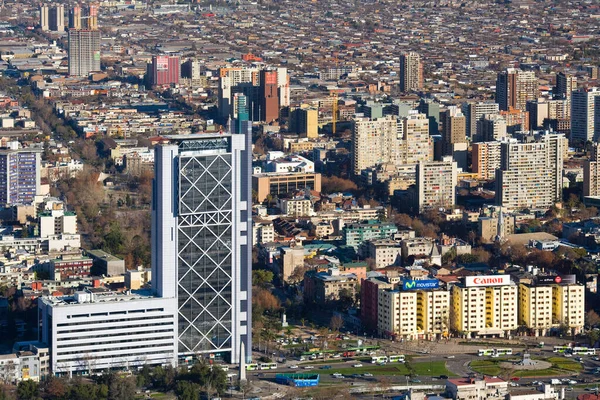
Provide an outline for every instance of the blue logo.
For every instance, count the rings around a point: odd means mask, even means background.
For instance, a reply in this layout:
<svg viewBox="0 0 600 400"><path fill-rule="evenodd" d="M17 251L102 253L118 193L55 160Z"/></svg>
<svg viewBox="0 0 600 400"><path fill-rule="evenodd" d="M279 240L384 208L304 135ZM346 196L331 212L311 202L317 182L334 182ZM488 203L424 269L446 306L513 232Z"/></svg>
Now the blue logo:
<svg viewBox="0 0 600 400"><path fill-rule="evenodd" d="M434 289L439 288L439 281L430 279L431 280L407 280L403 281L403 290L409 290L430 289Z"/></svg>

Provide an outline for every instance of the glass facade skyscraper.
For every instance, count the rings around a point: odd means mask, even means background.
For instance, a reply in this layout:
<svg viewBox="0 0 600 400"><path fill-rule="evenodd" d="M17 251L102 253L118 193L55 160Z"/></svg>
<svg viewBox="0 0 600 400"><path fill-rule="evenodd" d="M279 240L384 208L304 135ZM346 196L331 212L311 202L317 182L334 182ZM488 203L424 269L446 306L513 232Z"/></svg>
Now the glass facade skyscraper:
<svg viewBox="0 0 600 400"><path fill-rule="evenodd" d="M178 296L178 349L180 356L195 355L223 357L235 363L240 360L240 343L245 343L246 360L250 358L251 350L251 199L250 184L251 162L251 135L229 133L168 136L169 143L157 146L155 158L155 175L152 216L153 279L157 293L160 297Z"/></svg>

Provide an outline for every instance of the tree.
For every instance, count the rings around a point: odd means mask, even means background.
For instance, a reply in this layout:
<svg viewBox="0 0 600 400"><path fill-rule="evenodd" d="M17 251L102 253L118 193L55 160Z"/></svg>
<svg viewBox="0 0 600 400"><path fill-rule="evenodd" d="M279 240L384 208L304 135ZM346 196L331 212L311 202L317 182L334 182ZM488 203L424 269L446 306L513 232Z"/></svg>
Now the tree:
<svg viewBox="0 0 600 400"><path fill-rule="evenodd" d="M600 324L600 316L593 310L589 310L585 315L586 325L590 327L594 327Z"/></svg>
<svg viewBox="0 0 600 400"><path fill-rule="evenodd" d="M19 400L36 400L39 396L39 384L31 380L20 381L17 387L17 396Z"/></svg>
<svg viewBox="0 0 600 400"><path fill-rule="evenodd" d="M115 375L110 379L109 388L109 398L112 400L129 400L135 398L135 392L136 388L135 381L133 377L120 377Z"/></svg>
<svg viewBox="0 0 600 400"><path fill-rule="evenodd" d="M49 398L58 400L64 398L68 391L68 387L66 383L63 379L55 377L51 375L49 375L44 384L44 391Z"/></svg>
<svg viewBox="0 0 600 400"><path fill-rule="evenodd" d="M587 332L585 336L586 336L589 345L593 347L594 347L600 338L600 331L596 330L597 329L592 329Z"/></svg>
<svg viewBox="0 0 600 400"><path fill-rule="evenodd" d="M333 315L330 321L329 326L333 332L338 332L343 325L344 323L343 318L338 314L334 314L336 315Z"/></svg>
<svg viewBox="0 0 600 400"><path fill-rule="evenodd" d="M200 386L196 383L185 381L178 381L176 387L175 392L179 400L197 400L199 396L200 390Z"/></svg>
<svg viewBox="0 0 600 400"><path fill-rule="evenodd" d="M349 179L345 179L337 176L327 177L323 176L322 179L322 192L327 194L341 192L354 192L358 190L357 185Z"/></svg>
<svg viewBox="0 0 600 400"><path fill-rule="evenodd" d="M274 276L273 272L266 270L260 269L258 270L253 270L252 273L252 282L253 286L264 287L268 284L272 282Z"/></svg>

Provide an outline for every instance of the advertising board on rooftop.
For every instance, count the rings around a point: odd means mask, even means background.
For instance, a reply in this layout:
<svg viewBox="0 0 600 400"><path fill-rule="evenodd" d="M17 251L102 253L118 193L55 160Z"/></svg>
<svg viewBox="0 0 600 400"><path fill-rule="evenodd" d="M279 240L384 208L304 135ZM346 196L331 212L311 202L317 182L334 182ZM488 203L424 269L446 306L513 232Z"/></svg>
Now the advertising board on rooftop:
<svg viewBox="0 0 600 400"><path fill-rule="evenodd" d="M469 276L465 277L465 287L476 287L495 286L499 286L510 285L511 283L510 275L483 275L479 276Z"/></svg>

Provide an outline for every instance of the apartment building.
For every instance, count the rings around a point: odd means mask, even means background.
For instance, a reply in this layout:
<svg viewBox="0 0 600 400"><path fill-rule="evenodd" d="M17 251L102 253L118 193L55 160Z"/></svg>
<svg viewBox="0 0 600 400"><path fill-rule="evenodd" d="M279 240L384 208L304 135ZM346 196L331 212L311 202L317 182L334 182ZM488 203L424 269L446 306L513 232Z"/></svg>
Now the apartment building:
<svg viewBox="0 0 600 400"><path fill-rule="evenodd" d="M445 156L442 161L435 161L421 162L417 164L416 173L417 207L420 212L424 211L425 209L440 208L448 209L454 206L456 199L457 171L457 164L451 156Z"/></svg>
<svg viewBox="0 0 600 400"><path fill-rule="evenodd" d="M498 140L502 140L507 137L507 122L505 118L499 114L485 114L476 122L475 141L480 142L486 142Z"/></svg>
<svg viewBox="0 0 600 400"><path fill-rule="evenodd" d="M462 111L465 116L466 120L466 134L469 139L473 139L477 132L477 125L479 120L485 115L493 115L499 113L499 107L498 103L492 102L478 102L474 103L465 103L462 107Z"/></svg>
<svg viewBox="0 0 600 400"><path fill-rule="evenodd" d="M408 292L396 290L380 290L378 293L378 318L377 329L380 336L396 339L416 339L418 334L417 323L417 293L413 291Z"/></svg>
<svg viewBox="0 0 600 400"><path fill-rule="evenodd" d="M588 141L597 141L600 136L600 123L597 127L596 123L600 120L600 112L598 116L595 111L600 109L600 106L596 107L596 104L600 104L600 89L596 87L590 88L580 88L572 92L571 97L571 132L570 141L579 141L584 143Z"/></svg>
<svg viewBox="0 0 600 400"><path fill-rule="evenodd" d="M538 81L533 71L524 71L514 68L509 68L498 74L496 84L496 101L498 102L500 110L508 111L510 107L520 110L525 111L527 101L532 100L536 100L538 96Z"/></svg>
<svg viewBox="0 0 600 400"><path fill-rule="evenodd" d="M398 241L386 239L381 239L379 240L373 240L366 243L366 256L374 260L376 268L383 268L392 265L397 265L401 259L402 247Z"/></svg>
<svg viewBox="0 0 600 400"><path fill-rule="evenodd" d="M557 284L552 286L552 294L553 310L552 315L553 323L564 324L571 330L571 334L575 335L581 332L584 326L585 306L585 286L578 284Z"/></svg>
<svg viewBox="0 0 600 400"><path fill-rule="evenodd" d="M400 56L400 92L419 91L423 86L423 69L419 53L414 52L409 52Z"/></svg>
<svg viewBox="0 0 600 400"><path fill-rule="evenodd" d="M510 279L510 275L492 275L488 276L477 276L465 277L463 284L452 286L452 314L451 318L453 330L468 336L493 336L502 337L507 335L518 326L515 310L518 306L518 292L517 287Z"/></svg>
<svg viewBox="0 0 600 400"><path fill-rule="evenodd" d="M365 118L357 118L353 119L352 123L353 167L355 175L360 175L362 170L384 163L398 163L400 155L400 148L402 144L402 124L399 124L397 118L390 116L375 119Z"/></svg>
<svg viewBox="0 0 600 400"><path fill-rule="evenodd" d="M535 336L544 336L553 325L553 288L550 286L541 286L521 283L519 286L519 301L518 316L519 324L527 326L533 332Z"/></svg>
<svg viewBox="0 0 600 400"><path fill-rule="evenodd" d="M283 214L292 217L296 217L309 216L314 214L314 209L312 201L308 199L298 198L292 199L281 199L279 203L280 209Z"/></svg>
<svg viewBox="0 0 600 400"><path fill-rule="evenodd" d="M393 289L395 286L387 276L380 276L376 277L361 280L361 297L360 301L361 321L365 328L371 331L377 330L378 320L378 301L379 291L387 289Z"/></svg>
<svg viewBox="0 0 600 400"><path fill-rule="evenodd" d="M353 273L344 274L337 268L331 268L326 272L321 272L311 271L305 275L304 282L304 297L306 301L315 302L319 304L323 304L329 301L339 300L341 294L346 293L354 298L358 282L358 277Z"/></svg>
<svg viewBox="0 0 600 400"><path fill-rule="evenodd" d="M434 339L448 336L450 327L450 291L441 290L423 290L417 291L417 327L419 334L426 339Z"/></svg>
<svg viewBox="0 0 600 400"><path fill-rule="evenodd" d="M501 141L491 141L489 142L485 142L473 143L472 148L472 172L476 174L478 179L485 180L495 180L496 169L500 168L501 152Z"/></svg>
<svg viewBox="0 0 600 400"><path fill-rule="evenodd" d="M415 165L422 161L433 161L433 143L429 131L429 120L425 114L412 113L402 119L402 126L403 140L400 159L400 164Z"/></svg>
<svg viewBox="0 0 600 400"><path fill-rule="evenodd" d="M583 170L584 175L583 190L583 196L600 196L600 145L597 143L595 143L592 148L590 158L589 160L585 162Z"/></svg>
<svg viewBox="0 0 600 400"><path fill-rule="evenodd" d="M363 242L368 240L383 239L389 238L399 231L395 224L387 223L382 223L375 221L371 221L367 223L355 223L344 226L343 231L343 239L346 245L356 248Z"/></svg>
<svg viewBox="0 0 600 400"><path fill-rule="evenodd" d="M519 142L514 141L501 143L501 166L496 172L496 203L509 209L546 209L552 206L556 200L561 198L564 148L567 145L563 134L547 134L534 137L526 137Z"/></svg>

